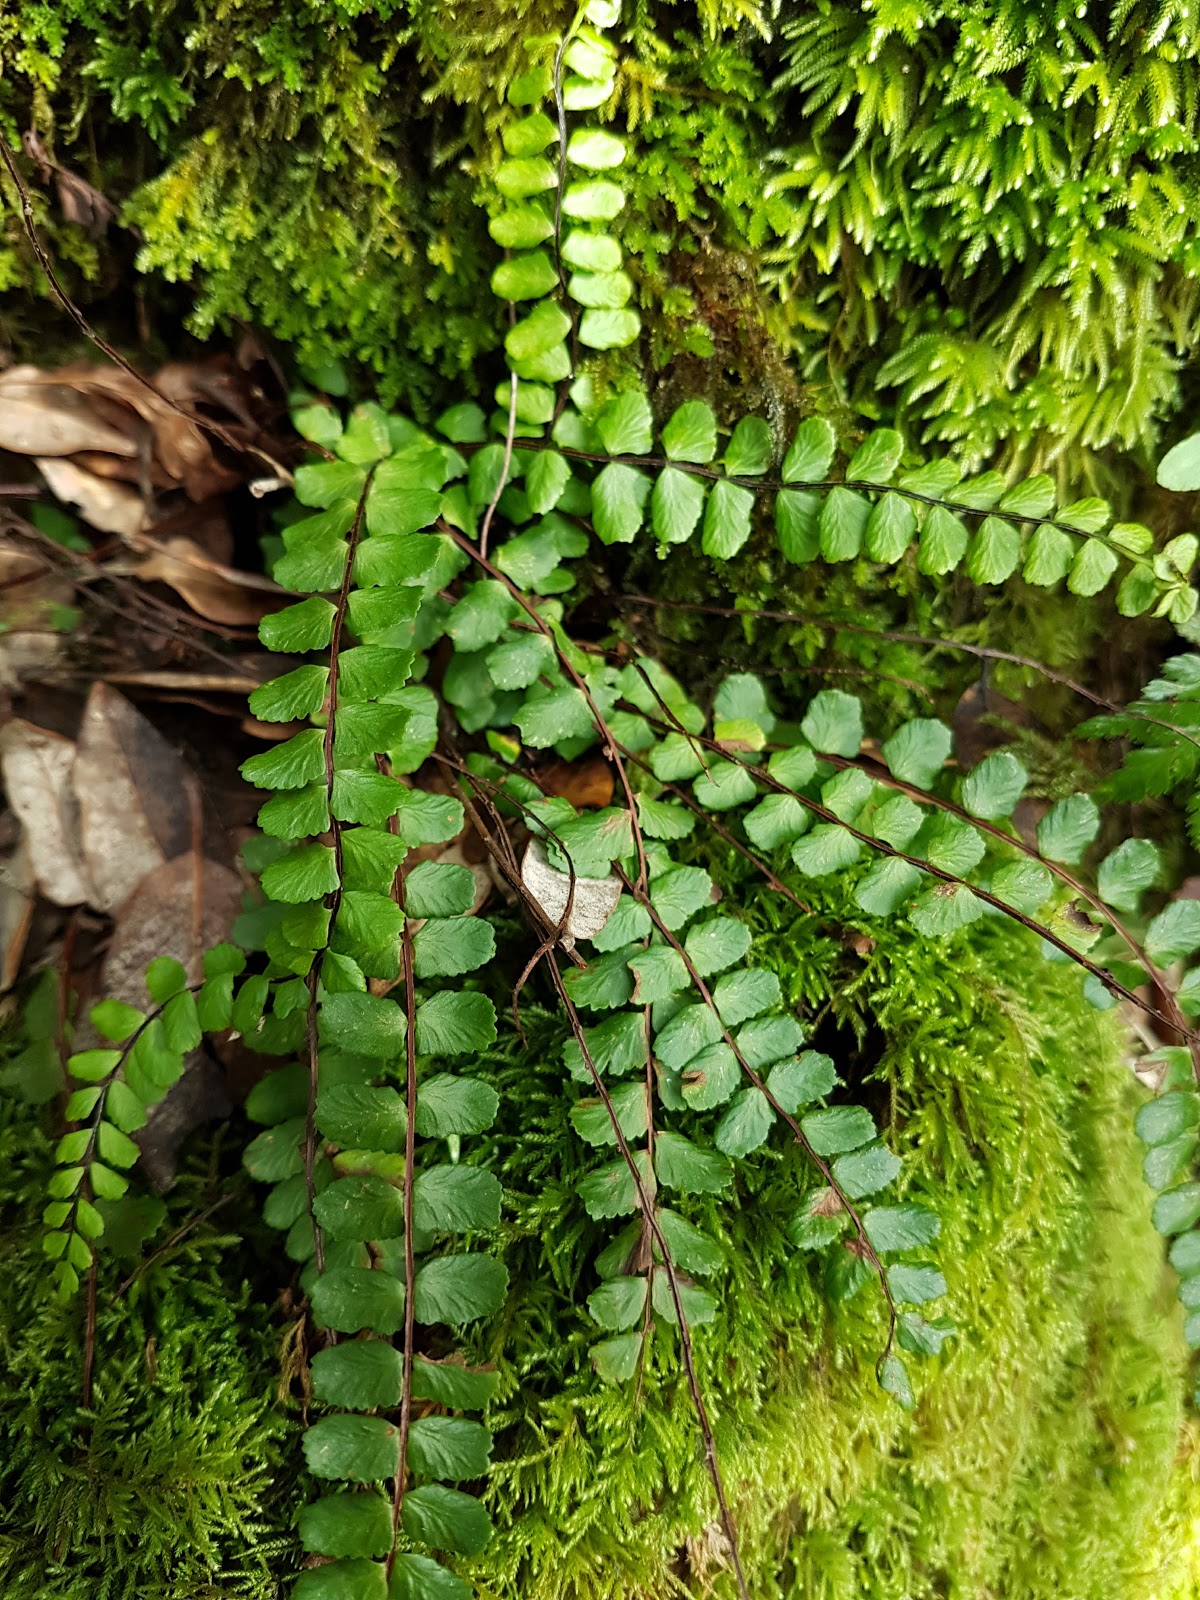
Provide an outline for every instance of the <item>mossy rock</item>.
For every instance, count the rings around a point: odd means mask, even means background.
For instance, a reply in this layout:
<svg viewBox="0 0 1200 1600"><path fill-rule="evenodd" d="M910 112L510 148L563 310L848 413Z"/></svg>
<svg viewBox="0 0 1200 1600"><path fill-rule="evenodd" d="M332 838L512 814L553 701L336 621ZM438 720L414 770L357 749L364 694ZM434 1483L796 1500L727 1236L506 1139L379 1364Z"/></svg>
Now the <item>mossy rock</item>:
<svg viewBox="0 0 1200 1600"><path fill-rule="evenodd" d="M1186 1354L1130 1126L1140 1091L1123 1061L1120 1024L1085 1005L1074 972L1042 960L1028 937L995 921L941 948L894 927L872 949L837 894L816 898L810 920L762 890L747 895L756 959L779 970L788 998L905 1159L904 1194L935 1206L944 1222L937 1250L957 1331L940 1358L911 1363L918 1404L908 1416L874 1381L884 1322L871 1285L839 1302L854 1276L848 1252L797 1253L783 1232L810 1177L782 1143L741 1164L736 1197L695 1211L726 1252L721 1318L694 1338L754 1600L1175 1600L1200 1580L1189 1533L1200 1506L1192 1468L1196 1431L1181 1409ZM277 1397L294 1373L296 1313L282 1311L271 1244L240 1200L150 1267L114 1306L111 1295L130 1264L107 1263L100 1276L95 1409L79 1411L83 1308L47 1301L35 1230L50 1144L24 1121L9 1119L3 1163L5 1203L25 1221L4 1247L9 1290L0 1313L6 1392L0 1405L0 1584L10 1600L278 1600L299 1561L288 1525L306 1490L297 1480L298 1409ZM588 1358L595 1253L608 1239L584 1214L572 1186L587 1157L567 1118L578 1091L560 1067L561 1020L531 1005L523 1015L528 1038L480 1064L504 1096L492 1159L512 1200L503 1247L514 1284L507 1311L477 1337L474 1354L502 1371L489 1499L498 1533L469 1574L484 1600L607 1600L732 1594L694 1418L669 1333L659 1332L639 1389L601 1384ZM198 1152L171 1210L183 1221L211 1189L211 1152Z"/></svg>

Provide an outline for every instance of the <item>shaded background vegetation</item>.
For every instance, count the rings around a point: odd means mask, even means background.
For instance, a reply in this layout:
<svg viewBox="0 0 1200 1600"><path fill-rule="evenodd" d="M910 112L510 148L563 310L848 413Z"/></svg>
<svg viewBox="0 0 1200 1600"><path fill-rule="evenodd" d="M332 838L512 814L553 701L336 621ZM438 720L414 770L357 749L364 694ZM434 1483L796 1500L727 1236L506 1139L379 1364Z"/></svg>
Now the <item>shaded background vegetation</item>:
<svg viewBox="0 0 1200 1600"><path fill-rule="evenodd" d="M1138 465L1191 399L1183 367L1197 340L1197 8L1184 0L1135 0L1091 8L1069 0L782 4L715 0L633 7L611 117L634 132L632 199L621 225L650 326L640 356L659 374L684 355L710 352L766 405L790 395L798 373L823 404L848 403L870 418L898 418L914 437L951 444L973 464L997 458L1111 483L1126 455ZM483 287L494 255L472 201L486 192L504 86L524 62L522 40L563 24L563 6L507 0L402 4L397 0L297 0L283 8L257 0L16 0L0 21L1 105L10 138L33 126L56 159L110 196L122 223L98 241L61 224L51 184L42 211L79 290L99 308L129 295L134 261L151 326L169 339L172 309L202 335L241 317L314 364L340 357L369 374L384 398L425 410L478 373L476 358L497 340ZM12 214L0 260L4 331L18 352L41 328L26 292L38 283Z"/></svg>
<svg viewBox="0 0 1200 1600"><path fill-rule="evenodd" d="M787 427L806 410L890 423L975 465L1046 469L1174 532L1147 470L1163 442L1194 426L1200 70L1193 5L819 0L776 8L719 2L633 8L611 116L633 134L623 241L646 321L641 347L601 364L638 363L662 408L696 392ZM757 1500L737 1507L761 1595L1154 1599L1189 1592L1194 1433L1180 1402L1183 1354L1127 1126L1133 1095L1115 1024L1081 1007L1069 979L1032 961L1025 936L982 931L946 958L893 930L864 956L780 922L763 897L748 907L762 950L870 1080L886 1135L912 1157L912 1194L927 1193L944 1217L955 1316L963 1330L910 1426L872 1386L868 1334L810 1259L768 1263L761 1233L794 1185L783 1157L734 1234L731 1345L747 1354L731 1375L722 1351L706 1350L708 1384L724 1386L720 1439ZM360 0L15 0L0 19L0 120L11 143L33 128L49 158L117 208L105 232L81 225L53 166L27 165L44 234L87 314L145 362L246 325L328 392L372 392L425 418L463 392L490 393L500 368L485 215L505 84L525 63L521 39L560 29L568 9L547 3ZM249 1206L238 1203L100 1313L96 1410L79 1431L77 1323L45 1305L41 1256L8 1243L14 1288L0 1315L0 1347L25 1396L6 1406L0 1572L13 1599L277 1596L296 1559L289 1530L299 1409L287 1359L295 1312ZM652 1374L636 1449L625 1404L593 1381L582 1327L562 1338L592 1246L573 1198L555 1021L539 1019L532 1056L486 1064L511 1113L492 1154L517 1202L505 1250L515 1277L542 1290L480 1355L506 1374L492 1506L512 1522L479 1566L487 1596L611 1596L615 1578L654 1596L706 1576L706 1488L680 1393ZM852 620L1013 644L1054 666L1086 664L1097 689L1122 698L1150 675L1164 638L1114 622L1108 602L1057 598L1015 582L987 602L950 580L934 592L911 570L778 575L750 549L730 577L736 594L802 608L815 597ZM978 688L978 665L902 644L794 626L758 631L679 618L679 651L703 642L821 687L830 672L870 678L880 729ZM14 361L75 353L9 203L0 222L0 335ZM1045 797L1075 786L1056 733L1076 708L1012 670L984 682L1026 703L1022 740ZM6 1132L5 1200L32 1228L51 1147L24 1112ZM190 1218L235 1163L202 1140L189 1155L171 1217ZM672 595L695 599L698 571L678 562Z"/></svg>

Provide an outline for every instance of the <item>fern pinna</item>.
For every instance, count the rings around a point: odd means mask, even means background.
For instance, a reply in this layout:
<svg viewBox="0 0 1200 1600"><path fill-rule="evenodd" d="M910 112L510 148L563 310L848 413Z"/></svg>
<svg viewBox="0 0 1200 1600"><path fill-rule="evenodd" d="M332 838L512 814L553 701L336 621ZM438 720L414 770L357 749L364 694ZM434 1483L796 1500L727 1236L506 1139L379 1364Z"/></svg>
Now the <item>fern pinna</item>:
<svg viewBox="0 0 1200 1600"><path fill-rule="evenodd" d="M649 400L613 355L579 376L587 352L620 352L640 338L633 286L610 226L622 209L622 140L573 116L608 104L616 73L611 0L590 0L565 40L539 44L531 70L513 83L490 233L504 252L493 285L508 305L507 364L493 415L461 403L428 430L368 403L343 418L319 397L298 404L294 420L318 458L300 468L274 578L300 598L262 623L262 642L294 663L249 701L259 721L309 724L245 764L245 778L267 793L252 854L264 901L242 943L213 950L197 983L171 962L150 969L151 1012L103 1003L91 1022L114 1047L81 1050L46 1225L60 1285L74 1290L137 1151L129 1137L205 1030L233 1028L285 1062L252 1091L246 1110L263 1127L244 1157L311 1305L313 1419L303 1439L309 1473L330 1487L298 1512L308 1564L293 1590L300 1600L452 1600L471 1591L452 1567L480 1551L491 1526L478 1494L493 1446L482 1412L497 1380L455 1356L455 1333L505 1304L506 1272L486 1246L502 1215L502 1187L472 1145L497 1113L496 1093L468 1069L499 1029L490 964L498 948L476 874L451 849L468 823L490 855L489 873L527 924L507 1027L520 1028L520 993L539 967L569 1030L562 1066L577 1136L596 1154L578 1198L607 1236L585 1297L599 1378L636 1388L647 1361L679 1369L690 1393L732 1580L747 1595L736 1538L739 1485L726 1483L693 1354L696 1331L720 1322L723 1245L688 1217L692 1197L735 1194L738 1168L775 1139L797 1144L811 1173L787 1231L792 1247L849 1259L847 1291L872 1285L882 1308L878 1380L905 1407L915 1402L907 1356L937 1356L954 1328L939 1312L938 1216L896 1195L901 1168L867 1108L842 1094L837 1062L811 1047L774 970L755 961L753 935L691 852L698 831L712 830L803 913L803 879L845 874L864 919L905 915L922 937L945 939L984 916L1016 918L1053 958L1079 964L1095 1005L1121 997L1164 1029L1166 1090L1138 1119L1187 1306L1200 1305L1200 1184L1194 1183L1198 985L1177 967L1200 948L1200 910L1188 899L1142 913L1162 871L1154 844L1129 838L1085 868L1102 816L1085 792L1058 801L1029 835L1012 822L1029 777L1017 753L997 750L964 776L950 767L951 731L935 717L910 720L870 750L860 700L829 689L800 704L776 698L755 673L735 671L701 699L641 643L637 613L619 600L605 639L572 637L572 605L596 548L653 540L662 555L694 542L719 571L762 533L768 506L781 561L909 563L932 578L962 566L975 583L1026 582L1092 596L1118 577L1117 608L1191 621L1193 540L1154 550L1152 534L1090 499L1056 509L1050 480L961 479L952 462L910 465L895 431L871 432L832 477L839 442L828 421L808 419L783 448L770 424L750 415L723 435L707 402L689 399L658 427ZM538 782L539 752L569 761L594 748L612 771L613 803L579 808Z"/></svg>

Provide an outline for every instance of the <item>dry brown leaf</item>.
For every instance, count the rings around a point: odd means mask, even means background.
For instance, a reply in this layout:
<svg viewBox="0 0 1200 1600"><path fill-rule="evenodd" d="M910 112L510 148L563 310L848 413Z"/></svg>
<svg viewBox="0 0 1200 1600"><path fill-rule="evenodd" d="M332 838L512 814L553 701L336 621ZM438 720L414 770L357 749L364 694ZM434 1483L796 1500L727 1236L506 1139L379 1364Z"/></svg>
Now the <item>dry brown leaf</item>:
<svg viewBox="0 0 1200 1600"><path fill-rule="evenodd" d="M83 856L79 810L72 782L76 752L73 741L16 718L0 729L0 763L9 804L20 820L34 875L41 892L57 905L69 906L91 902L94 890Z"/></svg>
<svg viewBox="0 0 1200 1600"><path fill-rule="evenodd" d="M102 236L115 216L115 208L102 192L77 174L60 167L55 170L60 205L65 219L84 228L93 238Z"/></svg>
<svg viewBox="0 0 1200 1600"><path fill-rule="evenodd" d="M155 456L170 480L183 486L191 499L199 501L240 481L237 474L217 464L210 444L200 428L123 370L79 361L60 370L55 377L88 395L109 397L133 411L151 430ZM150 380L158 386L159 374Z"/></svg>
<svg viewBox="0 0 1200 1600"><path fill-rule="evenodd" d="M577 940L594 938L603 928L614 911L622 891L621 881L614 874L601 879L575 877L573 889L570 875L555 868L549 862L543 841L532 837L526 850L522 864L522 881L527 891L538 904L551 925L556 927L562 923L570 900L571 911L559 940L565 948L571 948Z"/></svg>
<svg viewBox="0 0 1200 1600"><path fill-rule="evenodd" d="M535 769L534 778L545 795L567 799L577 810L592 808L600 809L612 804L614 789L614 777L612 765L600 754L594 752L571 761L554 759Z"/></svg>
<svg viewBox="0 0 1200 1600"><path fill-rule="evenodd" d="M227 567L233 564L235 544L224 497L218 496L196 504L187 504L158 518L153 527L153 536L160 544L176 537L188 538L198 548L206 560Z"/></svg>
<svg viewBox="0 0 1200 1600"><path fill-rule="evenodd" d="M179 961L193 980L202 976L201 960L204 950L226 938L241 907L243 887L236 873L213 860L203 859L198 872L194 852L187 851L147 873L118 913L102 972L102 993L142 1007L146 1006L145 973L150 962L161 954Z"/></svg>
<svg viewBox="0 0 1200 1600"><path fill-rule="evenodd" d="M267 723L247 714L241 719L240 726L242 732L254 739L266 743L283 743L309 724L294 722L285 724L277 723Z"/></svg>
<svg viewBox="0 0 1200 1600"><path fill-rule="evenodd" d="M166 540L137 567L136 576L145 581L161 581L173 588L194 611L208 620L233 626L256 626L270 607L268 595L251 576L208 560L198 545L188 537L174 537Z"/></svg>
<svg viewBox="0 0 1200 1600"><path fill-rule="evenodd" d="M79 175L61 166L50 157L36 130L30 129L23 134L22 143L27 153L37 165L41 182L48 182L52 173L56 176L60 205L65 219L84 228L91 236L98 237L104 234L116 215L114 206L100 190Z"/></svg>
<svg viewBox="0 0 1200 1600"><path fill-rule="evenodd" d="M155 375L155 384L161 393L176 404L193 406L200 402L206 402L226 410L248 429L255 430L258 423L250 407L247 381L232 371L223 356L204 362L174 362L165 364Z"/></svg>
<svg viewBox="0 0 1200 1600"><path fill-rule="evenodd" d="M111 684L121 684L182 694L203 693L231 693L243 698L261 686L263 680L257 676L232 671L224 673L161 669L142 670L112 671L105 674L105 681ZM304 724L288 724L292 733L298 731ZM255 727L275 727L280 726L255 723ZM229 715L229 707L224 707L222 712ZM237 664L231 658L231 668Z"/></svg>
<svg viewBox="0 0 1200 1600"><path fill-rule="evenodd" d="M59 457L89 450L130 457L138 454L135 439L102 421L85 399L67 385L50 381L31 367L17 367L0 376L0 448L22 455Z"/></svg>
<svg viewBox="0 0 1200 1600"><path fill-rule="evenodd" d="M16 849L0 866L0 992L7 992L17 980L36 906L37 883L26 837L22 835Z"/></svg>
<svg viewBox="0 0 1200 1600"><path fill-rule="evenodd" d="M84 520L99 531L114 533L127 540L132 540L144 530L148 520L146 507L140 494L121 483L98 476L79 467L75 462L39 456L35 461L56 498L77 507ZM0 400L0 415L5 410Z"/></svg>
<svg viewBox="0 0 1200 1600"><path fill-rule="evenodd" d="M83 856L94 887L93 906L108 912L117 912L148 873L187 851L191 843L192 816L188 793L189 771L167 742L130 702L105 683L93 684L79 732L72 782L78 799Z"/></svg>
<svg viewBox="0 0 1200 1600"><path fill-rule="evenodd" d="M71 605L75 588L69 577L46 562L37 552L0 539L0 637L0 685L14 689L58 663L64 636L54 629L54 614L57 608Z"/></svg>
<svg viewBox="0 0 1200 1600"><path fill-rule="evenodd" d="M968 771L988 754L1014 741L1015 733L1009 730L1031 726L1032 719L1026 709L991 688L985 679L980 679L962 694L952 714L953 746L954 757L962 771Z"/></svg>
<svg viewBox="0 0 1200 1600"><path fill-rule="evenodd" d="M178 486L156 461L146 459L144 455L135 459L118 457L90 451L78 453L70 459L75 465L96 476L133 485L143 492L147 487L157 492L166 491Z"/></svg>
<svg viewBox="0 0 1200 1600"><path fill-rule="evenodd" d="M179 961L193 978L200 976L201 952L225 938L241 907L242 885L234 872L208 859L198 862L190 851L153 869L143 880L118 915L101 976L102 994L142 1008L146 1005L145 972L150 961L163 954ZM186 1135L207 1121L226 1116L232 1109L222 1072L202 1050L188 1056L182 1077L151 1112L146 1127L137 1135L151 1185L162 1191L173 1180L178 1149Z"/></svg>

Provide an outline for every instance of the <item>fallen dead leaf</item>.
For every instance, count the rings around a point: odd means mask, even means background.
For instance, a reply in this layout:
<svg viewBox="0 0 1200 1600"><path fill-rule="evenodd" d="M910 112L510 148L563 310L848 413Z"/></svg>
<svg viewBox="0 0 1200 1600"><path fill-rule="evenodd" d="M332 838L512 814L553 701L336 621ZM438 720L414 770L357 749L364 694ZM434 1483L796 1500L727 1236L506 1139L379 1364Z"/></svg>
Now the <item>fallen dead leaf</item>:
<svg viewBox="0 0 1200 1600"><path fill-rule="evenodd" d="M9 804L20 821L35 880L42 893L57 905L68 906L91 902L94 890L83 856L79 810L72 782L77 749L70 739L15 718L0 730L0 765Z"/></svg>
<svg viewBox="0 0 1200 1600"><path fill-rule="evenodd" d="M178 412L172 405L119 368L78 362L61 369L54 376L86 395L106 396L132 411L151 430L154 454L170 481L182 486L192 500L199 501L236 484L240 476L217 462L210 443L200 428ZM150 381L159 388L161 373Z"/></svg>
<svg viewBox="0 0 1200 1600"><path fill-rule="evenodd" d="M308 725L295 722L283 724L279 723L267 723L246 714L241 720L240 725L242 731L251 737L264 743L282 743Z"/></svg>
<svg viewBox="0 0 1200 1600"><path fill-rule="evenodd" d="M37 552L0 539L0 623L4 624L0 640L0 684L11 689L54 666L60 658L63 635L54 627L55 611L72 603L75 589L69 577L48 563Z"/></svg>
<svg viewBox="0 0 1200 1600"><path fill-rule="evenodd" d="M147 488L157 491L165 491L176 487L174 481L155 460L147 460L144 454L135 459L113 456L91 451L77 454L70 458L75 465L96 476L130 484L143 491Z"/></svg>
<svg viewBox="0 0 1200 1600"><path fill-rule="evenodd" d="M173 588L196 613L210 621L236 626L256 626L270 607L266 592L248 575L210 561L190 538L176 537L167 540L138 566L136 575L144 581L161 581Z"/></svg>
<svg viewBox="0 0 1200 1600"><path fill-rule="evenodd" d="M199 977L201 952L225 938L241 907L242 885L235 872L209 859L200 861L189 851L160 865L146 875L119 912L100 977L103 995L141 1007L146 1007L145 971L151 960L163 954L178 960L192 978ZM146 1126L136 1135L151 1185L160 1192L173 1182L178 1151L188 1134L207 1121L227 1116L232 1108L222 1071L202 1049L187 1057L182 1077L150 1112Z"/></svg>
<svg viewBox="0 0 1200 1600"><path fill-rule="evenodd" d="M0 375L0 448L22 455L59 457L89 450L130 457L139 453L134 438L101 420L85 398L69 385L31 366L17 366Z"/></svg>
<svg viewBox="0 0 1200 1600"><path fill-rule="evenodd" d="M115 207L102 192L78 174L60 165L51 158L36 131L32 129L25 131L22 141L24 148L37 165L42 182L47 182L52 173L56 179L60 206L65 220L82 227L93 237L102 236L116 216Z"/></svg>
<svg viewBox="0 0 1200 1600"><path fill-rule="evenodd" d="M965 690L956 705L951 719L953 736L953 755L960 769L966 773L988 754L1013 742L1015 734L1009 730L1030 726L1032 720L1026 709L991 688L984 677Z"/></svg>
<svg viewBox="0 0 1200 1600"><path fill-rule="evenodd" d="M198 503L188 503L155 519L153 535L160 545L176 537L186 538L197 547L206 561L230 568L234 558L234 538L224 497L218 496Z"/></svg>
<svg viewBox="0 0 1200 1600"><path fill-rule="evenodd" d="M612 804L614 789L613 765L600 754L593 752L571 761L553 760L536 768L533 775L544 794L566 799L578 810L593 808L600 809Z"/></svg>
<svg viewBox="0 0 1200 1600"><path fill-rule="evenodd" d="M55 459L40 455L34 459L55 498L77 507L85 522L100 531L114 533L130 542L145 529L149 517L141 494L126 485L85 470L72 461ZM0 401L0 415L5 410Z"/></svg>
<svg viewBox="0 0 1200 1600"><path fill-rule="evenodd" d="M622 891L621 881L614 874L601 879L575 877L573 897L571 875L554 868L549 862L544 844L539 838L530 838L522 863L522 880L525 888L541 909L551 926L556 927L563 923L569 901L571 909L560 937L560 944L570 949L578 939L593 939L603 928L614 911Z"/></svg>
<svg viewBox="0 0 1200 1600"><path fill-rule="evenodd" d="M244 697L262 685L262 678L245 673L209 673L180 670L132 670L105 673L105 681L111 684L120 684L181 693L229 693ZM299 730L304 724L288 724L289 733L277 736L283 739ZM255 728L274 729L281 725L254 723ZM222 708L224 714L229 714L229 708ZM231 660L231 667L237 664ZM268 736L277 737L273 732Z"/></svg>
<svg viewBox="0 0 1200 1600"><path fill-rule="evenodd" d="M236 872L208 858L198 863L190 850L156 867L144 877L118 913L102 971L102 993L145 1008L148 1002L145 986L145 970L155 957L163 954L179 961L193 980L202 976L201 960L204 950L224 939L241 909L243 886Z"/></svg>
<svg viewBox="0 0 1200 1600"><path fill-rule="evenodd" d="M188 792L189 770L155 728L129 701L105 683L95 683L89 695L79 734L72 781L78 800L83 854L94 891L91 903L101 910L116 913L147 874L190 848L193 817Z"/></svg>
<svg viewBox="0 0 1200 1600"><path fill-rule="evenodd" d="M17 980L36 906L37 882L26 836L22 835L14 851L0 866L0 992L7 992Z"/></svg>
<svg viewBox="0 0 1200 1600"><path fill-rule="evenodd" d="M226 411L247 428L253 430L257 428L257 421L250 404L252 392L246 378L233 371L225 357L219 356L208 361L166 363L155 375L154 382L159 391L172 402L179 405L194 405L203 401Z"/></svg>

